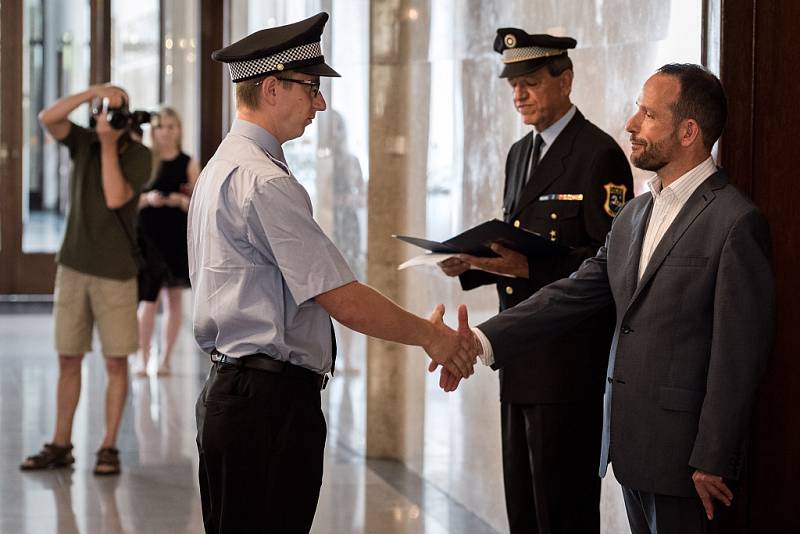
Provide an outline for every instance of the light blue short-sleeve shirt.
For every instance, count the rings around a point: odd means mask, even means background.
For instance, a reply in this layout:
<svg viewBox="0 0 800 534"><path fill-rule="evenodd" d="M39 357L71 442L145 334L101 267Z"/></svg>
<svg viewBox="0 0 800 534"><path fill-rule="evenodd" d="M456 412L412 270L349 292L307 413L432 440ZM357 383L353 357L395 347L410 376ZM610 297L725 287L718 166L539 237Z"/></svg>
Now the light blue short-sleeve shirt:
<svg viewBox="0 0 800 534"><path fill-rule="evenodd" d="M235 358L261 352L323 374L330 370L332 355L330 317L313 297L354 281L355 277L341 254L314 220L309 195L286 166L280 144L269 132L252 123L237 119L197 181L189 211L188 244L190 275L194 297L193 324L196 341L205 352L218 351Z"/></svg>

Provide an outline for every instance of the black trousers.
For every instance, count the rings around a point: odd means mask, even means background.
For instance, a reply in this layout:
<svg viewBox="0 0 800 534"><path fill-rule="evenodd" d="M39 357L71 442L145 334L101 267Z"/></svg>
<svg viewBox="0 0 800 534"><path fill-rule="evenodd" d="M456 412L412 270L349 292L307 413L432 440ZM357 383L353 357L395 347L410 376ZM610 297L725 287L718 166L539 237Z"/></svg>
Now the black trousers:
<svg viewBox="0 0 800 534"><path fill-rule="evenodd" d="M511 534L598 534L600 530L600 481L598 473L602 426L602 397L586 401L567 403L526 405L501 402L501 414L504 480L507 512Z"/></svg>
<svg viewBox="0 0 800 534"><path fill-rule="evenodd" d="M313 521L322 481L323 455L327 429L320 405L320 391L311 384L303 380L272 373L214 363L196 406L198 431L199 477L204 527L207 534L260 533L293 534L308 533Z"/></svg>
<svg viewBox="0 0 800 534"><path fill-rule="evenodd" d="M641 491L622 486L623 497L632 534L711 534L719 531L715 521L708 521L700 497L689 498L664 495ZM715 500L715 512L719 512L723 505Z"/></svg>

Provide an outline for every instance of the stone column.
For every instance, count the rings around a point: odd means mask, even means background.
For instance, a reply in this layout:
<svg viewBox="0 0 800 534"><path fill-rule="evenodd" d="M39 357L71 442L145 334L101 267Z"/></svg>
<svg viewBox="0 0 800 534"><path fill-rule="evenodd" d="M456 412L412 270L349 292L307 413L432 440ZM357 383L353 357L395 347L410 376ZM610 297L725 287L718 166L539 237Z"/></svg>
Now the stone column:
<svg viewBox="0 0 800 534"><path fill-rule="evenodd" d="M370 161L367 282L403 306L408 306L411 287L406 274L397 271L397 265L410 256L410 248L389 237L393 234L410 233L424 235L430 77L427 50L429 23L425 4L417 6L412 1L380 0L371 2L370 117ZM368 457L405 460L406 455L421 452L424 421L424 377L426 362L421 349L370 339L367 348L367 397L366 446Z"/></svg>

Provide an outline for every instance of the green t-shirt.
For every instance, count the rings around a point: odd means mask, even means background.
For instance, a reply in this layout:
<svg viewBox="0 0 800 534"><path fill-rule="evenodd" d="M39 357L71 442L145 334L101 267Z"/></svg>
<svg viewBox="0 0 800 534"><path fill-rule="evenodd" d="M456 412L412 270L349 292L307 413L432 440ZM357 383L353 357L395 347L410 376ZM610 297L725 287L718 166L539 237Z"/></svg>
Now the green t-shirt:
<svg viewBox="0 0 800 534"><path fill-rule="evenodd" d="M151 152L143 145L132 140L125 133L119 141L119 156L121 172L134 191L133 197L121 208L114 210L107 208L102 185L100 143L95 131L72 124L69 134L61 141L69 150L73 165L69 185L69 201L66 229L60 250L56 257L57 263L86 274L115 279L128 279L138 274L130 238L136 239L134 227L139 194L150 177L151 167Z"/></svg>

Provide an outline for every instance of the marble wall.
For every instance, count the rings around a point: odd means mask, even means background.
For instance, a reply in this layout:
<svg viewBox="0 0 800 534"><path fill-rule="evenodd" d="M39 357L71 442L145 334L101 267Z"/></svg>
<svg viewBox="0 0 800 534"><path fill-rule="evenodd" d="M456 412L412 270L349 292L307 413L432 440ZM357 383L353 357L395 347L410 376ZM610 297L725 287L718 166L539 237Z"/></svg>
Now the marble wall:
<svg viewBox="0 0 800 534"><path fill-rule="evenodd" d="M496 28L507 26L522 27L531 32L574 36L579 46L571 55L575 65L574 102L589 119L612 135L629 152L623 127L645 78L667 61L700 62L702 0L646 0L634 3L621 0L582 0L578 1L532 0L375 0L370 4L371 30L368 261L368 281L415 312L426 316L438 302L446 304L450 324L454 324L457 304L467 303L473 324L497 313L497 299L493 287L462 293L458 284L430 267L397 272L396 265L420 251L391 239L391 234L409 234L443 239L485 220L500 216L504 161L509 145L527 132L515 111L506 81L496 78L500 70L499 56L491 50ZM423 352L371 340L368 345L366 450L369 456L398 458L459 501L499 531L507 532L501 475L498 387L496 374L484 368L451 395L438 390L434 375L426 375ZM615 533L627 531L618 485L609 476L604 483L603 510L604 532ZM636 171L637 193L648 176Z"/></svg>

